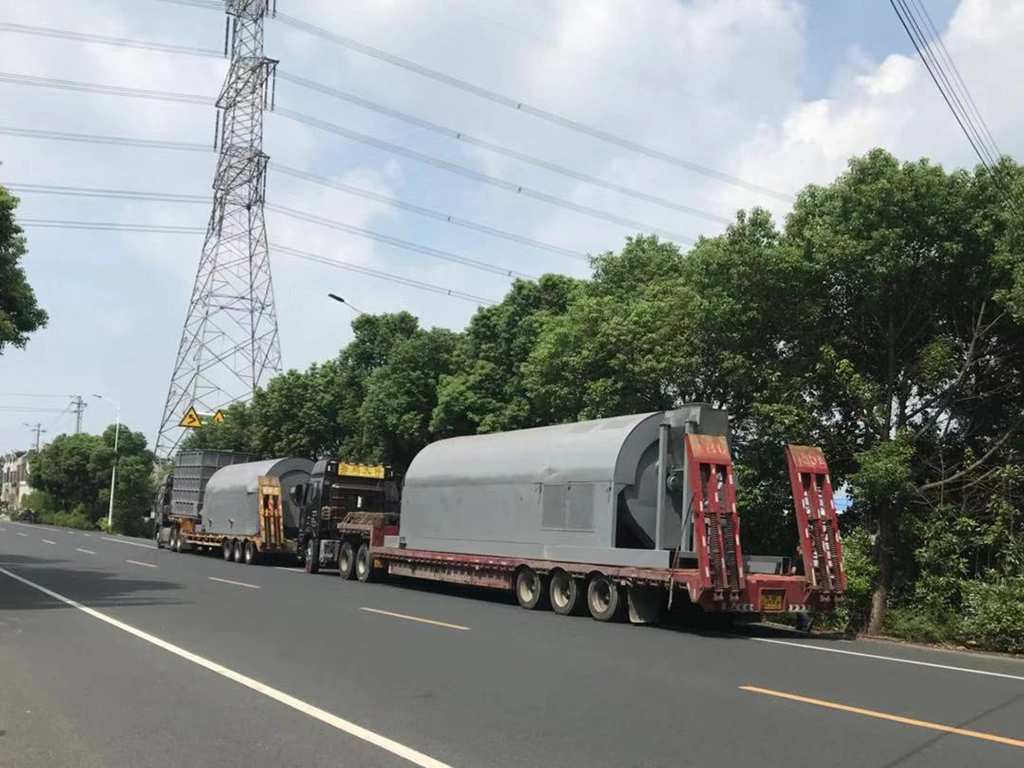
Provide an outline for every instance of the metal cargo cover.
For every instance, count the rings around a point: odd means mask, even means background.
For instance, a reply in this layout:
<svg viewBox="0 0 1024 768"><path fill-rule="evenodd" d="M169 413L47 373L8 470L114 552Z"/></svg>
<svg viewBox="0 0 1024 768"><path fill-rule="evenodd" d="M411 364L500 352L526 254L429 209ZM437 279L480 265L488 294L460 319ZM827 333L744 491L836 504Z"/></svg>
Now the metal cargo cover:
<svg viewBox="0 0 1024 768"><path fill-rule="evenodd" d="M296 484L306 482L313 467L313 461L300 458L283 458L228 466L220 469L211 477L206 487L202 518L204 532L213 534L256 535L259 531L258 478L262 476L278 477L282 490L282 511L286 536L293 536L298 527L298 511L294 508L286 490Z"/></svg>
<svg viewBox="0 0 1024 768"><path fill-rule="evenodd" d="M670 547L654 550L655 508L659 430L663 422L692 424L694 431L727 429L725 413L701 404L670 411L631 415L510 432L454 438L429 445L415 457L406 475L402 501L401 533L407 548L502 556L538 558L617 565L668 567ZM662 522L673 547L678 544L681 527L681 504L677 503L675 517Z"/></svg>

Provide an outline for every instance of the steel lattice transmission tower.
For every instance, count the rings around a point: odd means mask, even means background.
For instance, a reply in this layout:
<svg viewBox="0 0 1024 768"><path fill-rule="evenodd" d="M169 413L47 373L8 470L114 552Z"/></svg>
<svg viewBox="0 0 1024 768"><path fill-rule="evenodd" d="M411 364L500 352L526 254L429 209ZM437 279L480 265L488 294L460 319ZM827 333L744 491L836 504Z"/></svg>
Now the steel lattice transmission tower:
<svg viewBox="0 0 1024 768"><path fill-rule="evenodd" d="M249 400L256 388L281 369L281 357L269 259L264 208L268 157L263 151L264 112L271 104L277 62L264 56L264 27L267 16L272 14L271 0L225 0L228 27L225 38L225 53L230 52L230 67L217 102L218 113L215 143L219 156L214 183L213 207L175 363L156 446L158 456L169 457L185 435L179 424L192 405L201 414L212 414L231 403Z"/></svg>

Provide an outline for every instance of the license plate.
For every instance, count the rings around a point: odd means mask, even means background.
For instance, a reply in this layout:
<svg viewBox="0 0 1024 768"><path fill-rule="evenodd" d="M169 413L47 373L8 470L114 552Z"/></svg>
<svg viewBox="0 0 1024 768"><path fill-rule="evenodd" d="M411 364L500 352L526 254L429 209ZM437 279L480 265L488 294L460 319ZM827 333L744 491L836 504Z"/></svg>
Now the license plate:
<svg viewBox="0 0 1024 768"><path fill-rule="evenodd" d="M783 611L784 593L780 592L763 592L761 596L761 610L765 612L779 611Z"/></svg>

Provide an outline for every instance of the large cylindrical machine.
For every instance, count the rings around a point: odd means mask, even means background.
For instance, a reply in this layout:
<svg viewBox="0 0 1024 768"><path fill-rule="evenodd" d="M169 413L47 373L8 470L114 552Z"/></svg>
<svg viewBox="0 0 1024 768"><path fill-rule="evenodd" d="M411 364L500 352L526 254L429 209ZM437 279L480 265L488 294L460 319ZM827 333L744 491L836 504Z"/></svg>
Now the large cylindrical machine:
<svg viewBox="0 0 1024 768"><path fill-rule="evenodd" d="M670 411L625 416L502 433L455 438L431 444L416 456L405 478L402 503L401 532L406 548L475 554L621 565L668 567L671 551L685 550L683 485L674 475L685 467L683 435L687 433L728 435L727 413L698 403ZM663 471L659 472L659 456L663 456ZM659 513L659 486L663 489Z"/></svg>
<svg viewBox="0 0 1024 768"><path fill-rule="evenodd" d="M299 527L298 514L287 492L294 485L307 482L314 462L301 458L284 458L226 466L216 471L206 485L204 502L201 512L203 533L243 536L252 536L260 533L259 515L258 482L260 477L278 477L282 491L282 510L284 533L289 539L295 536Z"/></svg>

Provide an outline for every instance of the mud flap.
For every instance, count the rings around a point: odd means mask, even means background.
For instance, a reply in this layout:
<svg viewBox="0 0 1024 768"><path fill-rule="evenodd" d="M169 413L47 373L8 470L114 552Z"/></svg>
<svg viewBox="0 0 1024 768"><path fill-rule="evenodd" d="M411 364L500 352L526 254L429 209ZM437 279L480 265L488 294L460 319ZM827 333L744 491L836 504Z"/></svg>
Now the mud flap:
<svg viewBox="0 0 1024 768"><path fill-rule="evenodd" d="M660 623L664 612L666 597L665 590L657 587L641 586L629 586L628 591L628 616L631 624L643 624L652 625Z"/></svg>

